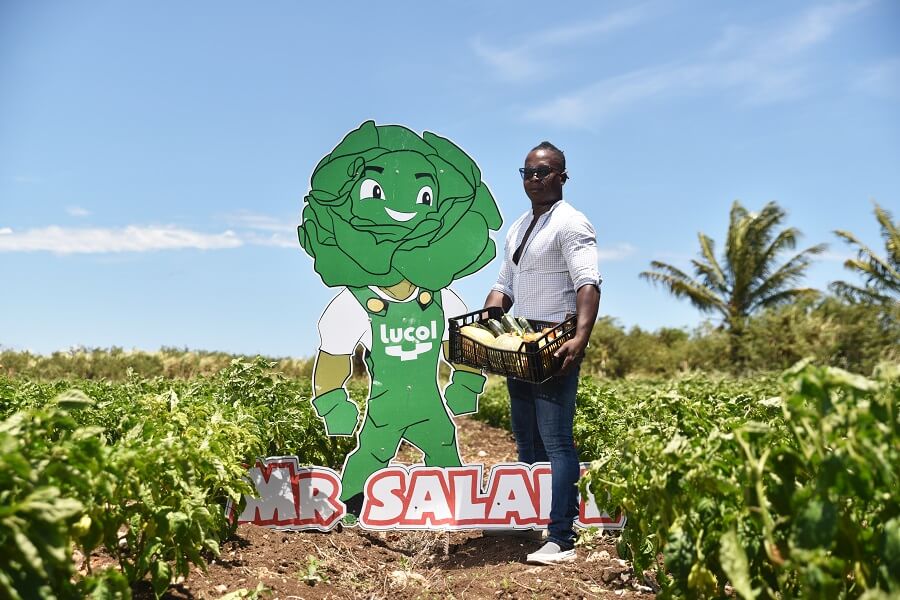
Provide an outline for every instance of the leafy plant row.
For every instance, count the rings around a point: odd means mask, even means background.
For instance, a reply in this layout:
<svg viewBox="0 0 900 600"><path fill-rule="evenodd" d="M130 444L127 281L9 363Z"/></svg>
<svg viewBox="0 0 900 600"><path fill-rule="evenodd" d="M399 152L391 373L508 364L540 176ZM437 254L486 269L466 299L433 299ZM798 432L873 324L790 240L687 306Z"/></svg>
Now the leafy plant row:
<svg viewBox="0 0 900 600"><path fill-rule="evenodd" d="M838 369L799 363L778 382L762 380L756 383L716 382L701 377L657 385L630 382L601 386L586 378L581 385L576 435L583 452L596 459L582 484L627 513L629 521L620 541L620 554L633 560L636 570L655 570L662 597L712 598L732 593L741 598L877 598L900 594L900 374L896 369L880 368L872 380Z"/></svg>
<svg viewBox="0 0 900 600"><path fill-rule="evenodd" d="M232 530L222 510L226 499L238 501L250 491L244 478L245 466L257 457L275 454L294 454L310 464L334 465L347 453L349 441L326 438L309 402L309 380L289 380L271 372L272 364L259 360L253 363L236 362L217 376L189 381L145 380L134 378L120 384L82 382L80 390L69 390L69 382L42 383L0 377L0 494L0 598L130 597L130 584L148 577L159 596L176 576L186 576L192 564L204 568L208 557L218 553L218 542ZM87 557L99 547L116 560L117 568L91 572L76 576L72 549Z"/></svg>

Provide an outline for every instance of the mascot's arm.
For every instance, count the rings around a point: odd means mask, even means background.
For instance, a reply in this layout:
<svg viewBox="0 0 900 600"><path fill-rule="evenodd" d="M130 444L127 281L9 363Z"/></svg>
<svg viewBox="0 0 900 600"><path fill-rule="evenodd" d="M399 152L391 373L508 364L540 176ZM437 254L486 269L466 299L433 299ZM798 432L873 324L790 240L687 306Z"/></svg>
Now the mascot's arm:
<svg viewBox="0 0 900 600"><path fill-rule="evenodd" d="M444 396L447 406L454 415L461 415L477 412L478 404L478 396L482 393L486 379L479 369L464 365L450 363L453 368L450 381L444 390ZM445 358L449 355L449 342L442 343Z"/></svg>
<svg viewBox="0 0 900 600"><path fill-rule="evenodd" d="M350 400L347 391L343 386L351 374L352 366L352 355L333 355L320 350L317 356L313 373L314 398L312 402L318 416L324 419L326 427L326 434L330 436L351 436L357 425L359 410L356 404Z"/></svg>

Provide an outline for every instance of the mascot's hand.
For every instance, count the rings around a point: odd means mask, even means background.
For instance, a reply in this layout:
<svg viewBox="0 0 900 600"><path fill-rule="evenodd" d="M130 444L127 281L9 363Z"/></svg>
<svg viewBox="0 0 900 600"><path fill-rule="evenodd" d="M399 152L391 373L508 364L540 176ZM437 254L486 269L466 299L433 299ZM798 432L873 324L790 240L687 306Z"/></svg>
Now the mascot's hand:
<svg viewBox="0 0 900 600"><path fill-rule="evenodd" d="M340 387L320 395L313 399L312 403L318 415L325 420L326 430L326 436L347 436L352 435L358 422L359 410L356 404L349 399L347 392L344 388Z"/></svg>
<svg viewBox="0 0 900 600"><path fill-rule="evenodd" d="M477 410L477 396L482 393L486 379L483 375L466 371L454 370L451 376L451 380L444 390L444 395L447 406L454 415L459 415L473 413Z"/></svg>

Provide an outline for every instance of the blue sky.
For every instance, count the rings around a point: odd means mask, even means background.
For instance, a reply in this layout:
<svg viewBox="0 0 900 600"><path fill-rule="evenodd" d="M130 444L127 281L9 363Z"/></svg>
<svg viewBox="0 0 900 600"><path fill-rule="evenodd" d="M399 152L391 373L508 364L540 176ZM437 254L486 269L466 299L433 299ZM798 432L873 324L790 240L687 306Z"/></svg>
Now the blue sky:
<svg viewBox="0 0 900 600"><path fill-rule="evenodd" d="M368 118L436 132L454 140L477 160L508 224L528 207L517 172L529 148L547 138L566 151L570 178L565 197L589 216L597 229L604 280L601 313L647 328L695 325L706 317L637 277L656 258L687 268L696 251L698 230L722 241L730 205L737 198L752 210L773 199L788 211L788 224L802 229L804 246L829 241L831 250L811 269L807 284L821 288L844 274L841 264L849 251L830 232L843 227L882 250L871 201L900 214L900 4L889 0L816 2L588 2L553 5L526 2L406 3L204 2L32 2L9 0L0 3L0 277L0 345L46 353L75 345L155 349L163 345L284 356L311 356L317 345L316 320L335 291L323 287L296 241L295 230L313 166L349 131ZM479 306L500 267L496 262L455 286L470 306Z"/></svg>

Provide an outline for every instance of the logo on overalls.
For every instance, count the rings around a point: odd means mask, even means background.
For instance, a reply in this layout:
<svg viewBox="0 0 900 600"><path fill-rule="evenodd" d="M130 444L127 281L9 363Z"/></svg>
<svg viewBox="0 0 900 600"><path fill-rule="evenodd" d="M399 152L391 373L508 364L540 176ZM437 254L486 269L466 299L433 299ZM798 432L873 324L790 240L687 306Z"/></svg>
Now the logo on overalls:
<svg viewBox="0 0 900 600"><path fill-rule="evenodd" d="M429 327L422 325L417 327L395 328L389 328L383 323L380 327L380 338L385 347L384 352L389 356L398 357L402 361L415 360L421 354L428 352L432 349L434 340L438 339L437 322L432 320ZM403 350L402 342L416 343L413 350Z"/></svg>

